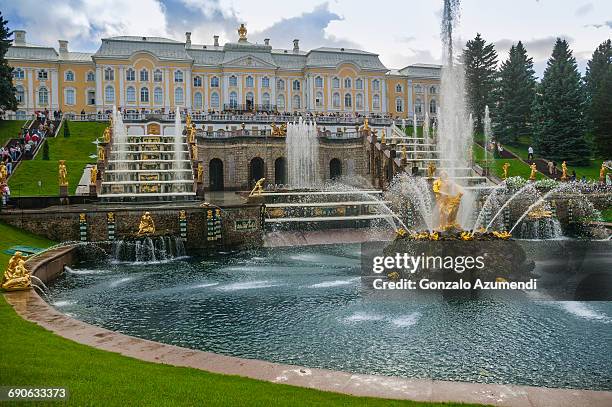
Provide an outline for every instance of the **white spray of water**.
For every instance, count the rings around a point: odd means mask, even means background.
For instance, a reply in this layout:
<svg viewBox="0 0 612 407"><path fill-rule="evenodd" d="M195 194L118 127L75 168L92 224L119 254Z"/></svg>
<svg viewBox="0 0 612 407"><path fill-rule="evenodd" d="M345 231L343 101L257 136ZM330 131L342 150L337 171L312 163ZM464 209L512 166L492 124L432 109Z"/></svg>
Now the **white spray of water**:
<svg viewBox="0 0 612 407"><path fill-rule="evenodd" d="M318 173L319 175L319 147L316 122L309 121L307 122L300 117L298 122L288 123L287 128L286 145L288 172L288 181L291 186L295 188L312 188L319 184Z"/></svg>

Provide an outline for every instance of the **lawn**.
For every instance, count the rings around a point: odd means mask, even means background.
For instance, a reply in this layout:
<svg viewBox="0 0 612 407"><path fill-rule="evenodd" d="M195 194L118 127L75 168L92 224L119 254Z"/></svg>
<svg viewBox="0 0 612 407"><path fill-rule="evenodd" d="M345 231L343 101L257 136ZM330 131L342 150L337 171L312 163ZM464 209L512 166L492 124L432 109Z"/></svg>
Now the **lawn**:
<svg viewBox="0 0 612 407"><path fill-rule="evenodd" d="M238 377L210 373L194 369L145 362L82 345L60 337L18 316L0 294L0 341L2 352L0 359L0 386L67 387L70 395L68 404L77 406L88 405L114 406L155 405L175 406L184 405L228 406L240 405L271 406L305 405L314 406L446 406L459 404L437 404L355 397L285 385L276 384ZM52 242L0 223L0 267L4 270L9 257L1 252L16 244L43 247L53 244Z"/></svg>
<svg viewBox="0 0 612 407"><path fill-rule="evenodd" d="M492 172L500 178L503 178L503 166L507 161L510 165L508 172L508 177L520 176L526 179L529 179L531 172L530 166L518 159L493 159L489 158L491 165ZM477 164L483 165L484 154L484 150L480 145L474 144L473 149L474 158ZM536 180L545 179L546 177L542 173L538 172L536 175Z"/></svg>
<svg viewBox="0 0 612 407"><path fill-rule="evenodd" d="M66 160L70 193L74 194L86 164L95 162L97 160L88 157L96 154L96 146L92 143L96 138L101 137L107 123L99 122L69 122L70 137L64 138L62 128L58 133L58 137L50 138L46 141L49 145L49 161L41 159L43 155L41 150L33 160L21 162L14 175L10 178L9 183L12 196L53 196L59 194L58 177L58 161L62 159ZM38 184L40 180L40 188Z"/></svg>
<svg viewBox="0 0 612 407"><path fill-rule="evenodd" d="M602 211L602 220L605 222L612 222L612 207L611 209L607 209Z"/></svg>
<svg viewBox="0 0 612 407"><path fill-rule="evenodd" d="M23 126L25 125L26 121L22 120L0 120L0 146L4 146L9 139L13 138L17 138Z"/></svg>

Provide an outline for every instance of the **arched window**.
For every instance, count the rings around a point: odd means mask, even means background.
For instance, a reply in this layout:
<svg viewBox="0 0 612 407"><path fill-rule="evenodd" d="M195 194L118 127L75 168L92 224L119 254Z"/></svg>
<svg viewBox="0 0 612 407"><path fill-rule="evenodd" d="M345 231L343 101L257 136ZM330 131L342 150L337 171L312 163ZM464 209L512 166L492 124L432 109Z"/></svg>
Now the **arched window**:
<svg viewBox="0 0 612 407"><path fill-rule="evenodd" d="M25 75L24 70L20 68L15 68L13 71L13 75L14 79L20 80L24 79Z"/></svg>
<svg viewBox="0 0 612 407"><path fill-rule="evenodd" d="M135 89L133 86L129 86L126 90L126 101L129 103L135 103L136 101L136 94Z"/></svg>
<svg viewBox="0 0 612 407"><path fill-rule="evenodd" d="M16 88L16 97L18 104L24 104L25 102L25 94L24 87L20 85L18 85L14 88Z"/></svg>
<svg viewBox="0 0 612 407"><path fill-rule="evenodd" d="M436 94L437 89L436 88L435 86L431 86L429 90L430 94Z"/></svg>
<svg viewBox="0 0 612 407"><path fill-rule="evenodd" d="M160 105L163 104L163 91L161 87L156 87L154 90L154 102L156 105Z"/></svg>
<svg viewBox="0 0 612 407"><path fill-rule="evenodd" d="M75 79L75 75L73 71L69 70L65 72L65 81L74 81Z"/></svg>
<svg viewBox="0 0 612 407"><path fill-rule="evenodd" d="M429 112L432 114L436 114L437 110L437 104L435 99L433 99L430 101L429 108Z"/></svg>
<svg viewBox="0 0 612 407"><path fill-rule="evenodd" d="M292 89L295 91L299 91L300 89L300 81L298 80L294 80L293 82Z"/></svg>
<svg viewBox="0 0 612 407"><path fill-rule="evenodd" d="M315 87L318 88L323 88L323 78L321 76L317 76L315 79Z"/></svg>
<svg viewBox="0 0 612 407"><path fill-rule="evenodd" d="M194 95L194 107L198 109L201 109L203 106L203 100L202 93L200 92L196 92Z"/></svg>
<svg viewBox="0 0 612 407"><path fill-rule="evenodd" d="M179 70L176 70L174 73L174 82L177 83L182 83L184 79L184 76L183 71Z"/></svg>
<svg viewBox="0 0 612 407"><path fill-rule="evenodd" d="M423 109L423 103L421 99L419 98L417 98L415 102L415 113L420 114L422 113Z"/></svg>
<svg viewBox="0 0 612 407"><path fill-rule="evenodd" d="M145 103L149 103L149 89L146 87L142 87L140 90L140 102Z"/></svg>
<svg viewBox="0 0 612 407"><path fill-rule="evenodd" d="M345 108L351 108L352 106L352 98L351 94L347 93L344 98L344 104Z"/></svg>
<svg viewBox="0 0 612 407"><path fill-rule="evenodd" d="M135 73L134 69L130 68L129 67L126 71L126 81L135 81Z"/></svg>
<svg viewBox="0 0 612 407"><path fill-rule="evenodd" d="M149 80L149 73L147 69L145 68L144 68L140 70L140 81L143 82L148 82Z"/></svg>
<svg viewBox="0 0 612 407"><path fill-rule="evenodd" d="M332 80L332 87L336 89L338 89L340 86L340 82L339 78L335 77Z"/></svg>
<svg viewBox="0 0 612 407"><path fill-rule="evenodd" d="M363 88L363 80L361 78L357 78L355 82L355 88L359 90L362 90Z"/></svg>
<svg viewBox="0 0 612 407"><path fill-rule="evenodd" d="M219 86L219 77L215 76L213 76L210 81L210 86L214 88L218 88Z"/></svg>
<svg viewBox="0 0 612 407"><path fill-rule="evenodd" d="M262 96L263 107L267 110L270 109L270 96L268 93L264 93Z"/></svg>
<svg viewBox="0 0 612 407"><path fill-rule="evenodd" d="M301 99L299 95L295 95L293 96L292 105L293 109L301 109Z"/></svg>
<svg viewBox="0 0 612 407"><path fill-rule="evenodd" d="M361 94L357 94L356 97L356 108L361 110L362 108L363 110L363 95Z"/></svg>
<svg viewBox="0 0 612 407"><path fill-rule="evenodd" d="M113 103L115 99L114 89L112 85L111 87L110 85L105 87L105 101L108 103Z"/></svg>
<svg viewBox="0 0 612 407"><path fill-rule="evenodd" d="M277 96L277 109L281 111L283 111L285 108L285 98L283 94Z"/></svg>
<svg viewBox="0 0 612 407"><path fill-rule="evenodd" d="M237 92L232 91L229 96L229 102L230 108L234 109L237 108L238 102Z"/></svg>
<svg viewBox="0 0 612 407"><path fill-rule="evenodd" d="M254 107L254 96L253 92L248 92L246 95L245 102L246 100L246 106L247 110L252 110Z"/></svg>
<svg viewBox="0 0 612 407"><path fill-rule="evenodd" d="M379 110L380 108L380 96L378 95L374 95L373 97L372 108L375 110Z"/></svg>
<svg viewBox="0 0 612 407"><path fill-rule="evenodd" d="M95 75L93 71L89 71L88 73L87 71L86 80L89 82L94 82L95 80Z"/></svg>
<svg viewBox="0 0 612 407"><path fill-rule="evenodd" d="M397 93L401 93L403 89L402 90L402 86L401 84L397 84L395 90Z"/></svg>
<svg viewBox="0 0 612 407"><path fill-rule="evenodd" d="M339 108L340 106L340 94L338 93L334 93L332 97L332 104L333 108Z"/></svg>
<svg viewBox="0 0 612 407"><path fill-rule="evenodd" d="M261 80L261 87L264 88L269 88L270 86L270 79L266 76L264 76Z"/></svg>
<svg viewBox="0 0 612 407"><path fill-rule="evenodd" d="M114 81L114 72L113 68L108 67L104 69L104 80L107 81Z"/></svg>
<svg viewBox="0 0 612 407"><path fill-rule="evenodd" d="M183 88L179 87L177 87L176 89L175 87L174 95L175 103L176 105L180 105L184 103L184 93Z"/></svg>
<svg viewBox="0 0 612 407"><path fill-rule="evenodd" d="M162 82L163 78L163 75L161 70L157 69L154 72L153 76L154 82Z"/></svg>
<svg viewBox="0 0 612 407"><path fill-rule="evenodd" d="M47 88L45 87L41 87L38 92L38 104L41 105L48 105L48 101L49 97Z"/></svg>
<svg viewBox="0 0 612 407"><path fill-rule="evenodd" d="M193 79L193 86L196 87L202 87L202 80L201 76L194 76Z"/></svg>
<svg viewBox="0 0 612 407"><path fill-rule="evenodd" d="M213 92L211 95L211 107L214 108L219 108L219 103L220 103L219 99L219 95L217 92Z"/></svg>
<svg viewBox="0 0 612 407"><path fill-rule="evenodd" d="M284 90L285 88L285 81L281 79L280 78L277 82L277 90Z"/></svg>
<svg viewBox="0 0 612 407"><path fill-rule="evenodd" d="M65 90L65 101L66 105L75 105L76 103L76 99L75 90L71 88L69 88Z"/></svg>
<svg viewBox="0 0 612 407"><path fill-rule="evenodd" d="M396 98L396 112L403 112L403 101L400 97Z"/></svg>
<svg viewBox="0 0 612 407"><path fill-rule="evenodd" d="M229 77L229 86L237 87L237 77L234 75L233 75Z"/></svg>
<svg viewBox="0 0 612 407"><path fill-rule="evenodd" d="M351 88L352 86L352 82L351 78L345 78L344 81L344 87L347 88Z"/></svg>
<svg viewBox="0 0 612 407"><path fill-rule="evenodd" d="M253 86L254 88L254 81L253 77L249 75L249 76L246 77L246 87L252 88Z"/></svg>
<svg viewBox="0 0 612 407"><path fill-rule="evenodd" d="M372 82L372 89L375 91L379 91L380 89L380 81L378 79L374 79Z"/></svg>
<svg viewBox="0 0 612 407"><path fill-rule="evenodd" d="M43 80L48 80L48 73L46 70L42 69L38 71L38 76L37 74L38 80L44 81Z"/></svg>
<svg viewBox="0 0 612 407"><path fill-rule="evenodd" d="M319 92L316 93L315 103L316 107L320 107L319 108L323 106L323 102L324 98L323 97L323 93L319 91Z"/></svg>

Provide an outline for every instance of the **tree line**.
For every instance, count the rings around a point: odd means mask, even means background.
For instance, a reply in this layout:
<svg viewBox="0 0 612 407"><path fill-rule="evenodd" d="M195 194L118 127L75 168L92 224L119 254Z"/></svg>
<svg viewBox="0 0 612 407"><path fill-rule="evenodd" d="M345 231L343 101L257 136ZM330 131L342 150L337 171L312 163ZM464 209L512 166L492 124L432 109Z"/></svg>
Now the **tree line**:
<svg viewBox="0 0 612 407"><path fill-rule="evenodd" d="M474 119L475 131L482 132L485 106L489 106L493 122L495 139L503 143L515 144L520 136L531 136L534 147L538 155L558 162L565 161L578 165L586 165L594 154L605 159L612 159L612 46L610 38L599 45L588 62L584 78L579 72L575 58L566 40L557 37L541 81L536 80L532 59L521 41L511 46L508 58L499 65L497 53L493 44L485 41L478 33L473 40L468 41L461 57L466 73L467 102Z"/></svg>

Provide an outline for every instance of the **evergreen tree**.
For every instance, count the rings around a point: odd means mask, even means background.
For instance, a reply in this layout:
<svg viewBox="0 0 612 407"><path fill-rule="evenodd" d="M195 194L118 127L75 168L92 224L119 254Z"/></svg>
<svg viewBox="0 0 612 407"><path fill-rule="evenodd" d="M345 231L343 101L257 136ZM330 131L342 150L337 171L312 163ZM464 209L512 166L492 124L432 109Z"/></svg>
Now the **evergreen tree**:
<svg viewBox="0 0 612 407"><path fill-rule="evenodd" d="M5 55L11 44L10 38L12 34L8 27L8 21L4 19L0 11L0 109L16 111L18 106L15 93L17 93L12 81L12 69L5 58Z"/></svg>
<svg viewBox="0 0 612 407"><path fill-rule="evenodd" d="M66 121L65 119L63 126L63 136L66 138L70 137L70 132L67 119Z"/></svg>
<svg viewBox="0 0 612 407"><path fill-rule="evenodd" d="M533 60L528 55L523 45L519 40L518 44L511 46L508 59L502 63L499 75L499 87L497 93L498 98L495 127L495 134L497 139L505 143L514 143L520 135L531 134L531 110L535 95L536 84L533 67Z"/></svg>
<svg viewBox="0 0 612 407"><path fill-rule="evenodd" d="M608 100L612 94L612 41L609 39L600 45L594 52L590 61L588 61L585 78L585 82L587 94L587 116L589 120L589 129L593 137L597 151L604 159L608 159L612 158L612 103Z"/></svg>
<svg viewBox="0 0 612 407"><path fill-rule="evenodd" d="M487 44L479 32L474 39L467 42L466 47L463 53L463 60L465 67L466 78L467 100L468 106L473 116L475 131L482 133L483 129L483 119L485 106L489 105L490 109L494 109L493 103L495 99L495 93L497 73L497 55L493 44Z"/></svg>
<svg viewBox="0 0 612 407"><path fill-rule="evenodd" d="M43 146L42 156L42 160L49 160L49 145L48 141L45 140Z"/></svg>
<svg viewBox="0 0 612 407"><path fill-rule="evenodd" d="M567 42L558 38L555 44L552 55L547 64L543 78L538 88L534 105L534 137L536 154L558 162L566 160L570 163L579 165L588 164L590 153L589 145L585 137L585 125L584 112L585 100L580 75L577 69L576 59L574 58Z"/></svg>

